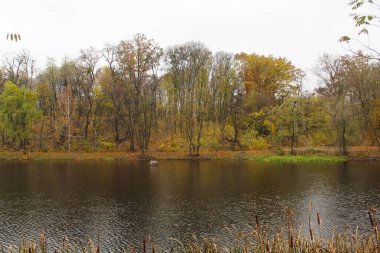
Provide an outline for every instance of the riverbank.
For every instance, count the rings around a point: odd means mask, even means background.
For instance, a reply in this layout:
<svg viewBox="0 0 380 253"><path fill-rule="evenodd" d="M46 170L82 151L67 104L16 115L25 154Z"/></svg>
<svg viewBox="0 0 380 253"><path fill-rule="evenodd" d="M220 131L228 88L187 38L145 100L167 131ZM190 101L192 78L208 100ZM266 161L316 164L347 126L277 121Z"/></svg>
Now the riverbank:
<svg viewBox="0 0 380 253"><path fill-rule="evenodd" d="M281 152L271 150L257 151L222 151L204 152L199 156L191 156L186 152L147 152L144 157L138 152L40 152L4 151L0 151L0 160L101 160L105 161L120 160L147 160L151 159L162 160L254 160L267 162L341 162L351 160L380 160L380 152L370 146L363 150L363 147L351 147L350 154L346 156L339 156L334 148L324 148L315 149L296 149L296 155L290 155L288 149Z"/></svg>

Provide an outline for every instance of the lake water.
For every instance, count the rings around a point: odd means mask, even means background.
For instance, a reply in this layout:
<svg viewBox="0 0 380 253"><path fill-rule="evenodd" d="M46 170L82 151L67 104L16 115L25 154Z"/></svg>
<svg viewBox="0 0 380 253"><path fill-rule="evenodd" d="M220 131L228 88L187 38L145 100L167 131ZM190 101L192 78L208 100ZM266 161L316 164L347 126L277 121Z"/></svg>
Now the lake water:
<svg viewBox="0 0 380 253"><path fill-rule="evenodd" d="M150 235L158 245L174 244L170 237L186 240L194 233L200 236L214 237L216 241L232 241L226 227L233 225L240 229L246 229L255 222L255 215L258 215L262 223L270 224L272 228L279 228L286 225L283 217L285 207L291 206L295 212L298 224L307 227L310 202L312 205L312 219L315 225L315 213L320 211L322 218L322 234L328 236L335 230L354 230L357 224L361 231L369 231L370 225L367 215L367 206L380 207L380 162L353 162L334 164L275 164L250 161L161 161L158 167L149 167L147 162L127 161L96 162L92 161L75 162L61 161L26 162L20 161L0 161L0 244L7 245L18 243L23 238L37 238L40 233L45 233L49 239L50 244L59 243L64 236L75 241L98 237L103 248L121 249L140 245L143 239Z"/></svg>

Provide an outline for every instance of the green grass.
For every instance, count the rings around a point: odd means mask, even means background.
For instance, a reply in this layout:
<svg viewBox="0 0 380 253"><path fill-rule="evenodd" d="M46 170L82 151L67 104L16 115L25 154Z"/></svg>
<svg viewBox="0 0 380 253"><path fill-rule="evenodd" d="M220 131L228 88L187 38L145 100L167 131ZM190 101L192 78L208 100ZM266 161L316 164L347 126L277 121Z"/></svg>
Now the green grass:
<svg viewBox="0 0 380 253"><path fill-rule="evenodd" d="M331 163L344 162L348 160L346 157L338 156L324 156L320 155L302 156L293 156L288 155L284 156L258 156L254 158L255 160L265 162L287 163L311 163L309 162L318 163L327 163L325 162Z"/></svg>
<svg viewBox="0 0 380 253"><path fill-rule="evenodd" d="M112 157L105 157L101 159L104 161L114 161L114 158Z"/></svg>

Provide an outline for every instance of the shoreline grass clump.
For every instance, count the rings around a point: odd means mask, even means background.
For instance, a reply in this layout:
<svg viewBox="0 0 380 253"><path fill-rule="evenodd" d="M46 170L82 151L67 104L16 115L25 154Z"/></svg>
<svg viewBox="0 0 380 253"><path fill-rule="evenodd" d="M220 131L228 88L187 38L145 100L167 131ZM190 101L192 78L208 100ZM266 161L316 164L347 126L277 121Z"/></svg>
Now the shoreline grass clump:
<svg viewBox="0 0 380 253"><path fill-rule="evenodd" d="M284 155L286 156L258 156L254 158L257 161L265 162L280 163L332 163L345 162L349 160L345 157L339 156L327 156L316 155L300 156L298 155L294 156L288 155Z"/></svg>
<svg viewBox="0 0 380 253"><path fill-rule="evenodd" d="M294 213L290 208L286 208L284 214L286 226L275 233L269 233L269 227L261 223L257 214L255 217L255 224L247 231L240 231L233 227L227 228L234 240L233 244L227 245L216 243L214 240L206 238L200 240L193 234L191 242L184 242L177 239L170 238L173 244L165 248L159 248L151 239L143 240L141 244L136 247L133 246L119 252L132 253L141 252L146 253L151 252L190 253L211 253L232 252L236 253L261 252L285 253L292 252L350 252L354 253L359 252L372 252L376 253L380 252L380 239L379 224L376 218L377 210L371 208L367 211L371 227L369 232L359 234L357 229L353 235L347 232L335 233L329 238L325 237L321 234L321 216L318 212L315 217L316 223L316 229L312 224L311 210L309 213L309 224L305 232L301 227L295 225L294 217ZM97 242L90 240L84 243L72 243L65 237L60 245L56 247L49 247L48 242L45 235L41 235L37 242L29 241L24 241L17 246L1 247L1 252L17 253L46 253L50 252L59 253L86 253L117 252L111 249L102 249L101 244L98 238Z"/></svg>

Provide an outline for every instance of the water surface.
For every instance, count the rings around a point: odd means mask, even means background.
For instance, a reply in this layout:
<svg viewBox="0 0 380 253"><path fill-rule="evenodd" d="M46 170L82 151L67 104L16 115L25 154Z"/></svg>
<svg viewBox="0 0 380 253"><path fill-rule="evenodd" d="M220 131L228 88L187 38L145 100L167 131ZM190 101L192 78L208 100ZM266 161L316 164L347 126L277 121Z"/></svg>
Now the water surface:
<svg viewBox="0 0 380 253"><path fill-rule="evenodd" d="M173 244L168 238L173 237L186 240L194 233L200 236L212 237L219 241L230 241L231 237L225 228L232 225L243 230L254 223L256 213L262 222L278 228L284 226L284 209L289 206L297 213L297 223L307 228L310 202L313 205L312 216L315 221L315 212L321 212L323 225L321 233L329 236L334 229L341 230L345 229L354 230L357 224L361 231L367 231L370 227L366 212L368 206L380 207L380 162L353 162L334 164L275 164L250 161L161 161L158 167L149 167L146 162L132 161L99 162L95 161L43 161L39 162L3 161L0 164L0 243L6 245L18 243L21 238L35 238L41 233L46 233L52 246L66 236L73 240L84 240L88 238L99 238L102 246L108 249L119 249L140 245L143 238L150 236L160 245Z"/></svg>

